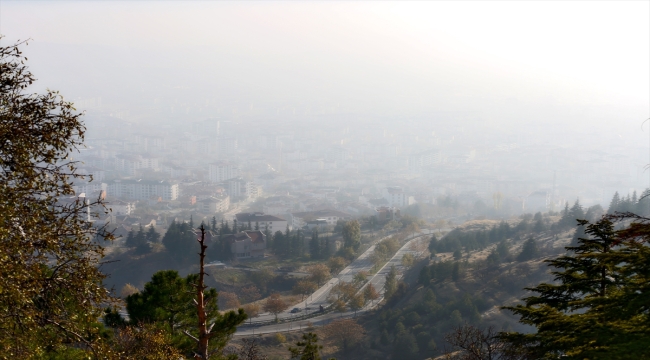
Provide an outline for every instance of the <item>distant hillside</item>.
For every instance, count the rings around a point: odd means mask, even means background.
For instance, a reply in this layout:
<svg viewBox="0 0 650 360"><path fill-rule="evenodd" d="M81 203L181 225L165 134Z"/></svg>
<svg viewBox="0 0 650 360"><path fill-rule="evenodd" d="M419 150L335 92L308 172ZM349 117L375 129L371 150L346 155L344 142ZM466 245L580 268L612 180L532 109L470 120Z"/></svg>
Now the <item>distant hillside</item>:
<svg viewBox="0 0 650 360"><path fill-rule="evenodd" d="M364 340L348 353L335 352L331 354L340 360L351 359L420 359L442 355L446 345L444 337L452 328L465 322L482 326L494 326L499 330L528 331L510 314L500 310L500 306L513 304L526 295L525 287L552 280L544 260L565 253L564 247L570 243L575 229L564 230L556 226L558 218L545 217L541 221L544 226L533 231L535 223L532 219L512 223L494 222L469 223L430 245L431 250L448 248L453 251L441 252L413 266L405 275L396 294L381 309L357 320L367 330Z"/></svg>

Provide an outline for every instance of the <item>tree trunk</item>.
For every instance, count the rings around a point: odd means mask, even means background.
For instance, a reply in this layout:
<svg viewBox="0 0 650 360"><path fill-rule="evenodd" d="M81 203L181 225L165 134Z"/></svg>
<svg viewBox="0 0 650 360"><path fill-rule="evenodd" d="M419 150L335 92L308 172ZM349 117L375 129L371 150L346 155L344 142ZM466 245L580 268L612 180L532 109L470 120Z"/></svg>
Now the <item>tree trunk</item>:
<svg viewBox="0 0 650 360"><path fill-rule="evenodd" d="M205 244L205 230L202 224L200 228L201 234L200 239L197 239L200 245L201 250L200 254L200 268L198 284L196 284L197 296L197 310L199 322L198 325L199 331L197 349L194 357L198 360L208 360L208 353L209 331L207 327L207 315L205 310L204 295L204 291L206 287L204 284L204 267L205 251L207 247Z"/></svg>

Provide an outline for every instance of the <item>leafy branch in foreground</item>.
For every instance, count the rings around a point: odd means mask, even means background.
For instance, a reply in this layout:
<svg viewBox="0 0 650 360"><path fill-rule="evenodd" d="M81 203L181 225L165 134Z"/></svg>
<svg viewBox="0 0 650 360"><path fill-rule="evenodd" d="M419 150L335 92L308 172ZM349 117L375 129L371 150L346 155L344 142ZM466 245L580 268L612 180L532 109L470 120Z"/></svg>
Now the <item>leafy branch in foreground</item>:
<svg viewBox="0 0 650 360"><path fill-rule="evenodd" d="M71 160L72 155L83 143L85 128L72 103L64 101L62 95L50 90L43 94L29 94L26 89L36 80L25 64L27 60L18 48L27 42L20 42L13 45L0 47L0 346L3 350L3 356L14 358L28 358L64 347L74 347L83 351L92 351L100 337L100 328L97 323L102 313L101 305L114 301L102 284L104 276L98 268L104 253L99 241L112 239L112 235L103 228L94 228L89 220L90 209L105 211L101 199L92 202L74 196L73 181L89 178L77 172L77 163Z"/></svg>

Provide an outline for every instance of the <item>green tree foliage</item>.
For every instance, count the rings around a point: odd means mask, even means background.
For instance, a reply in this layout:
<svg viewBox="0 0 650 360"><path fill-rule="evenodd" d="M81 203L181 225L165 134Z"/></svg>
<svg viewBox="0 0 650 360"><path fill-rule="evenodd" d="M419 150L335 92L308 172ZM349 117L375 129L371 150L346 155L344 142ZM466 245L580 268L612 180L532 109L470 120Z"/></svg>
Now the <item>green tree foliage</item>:
<svg viewBox="0 0 650 360"><path fill-rule="evenodd" d="M394 353L393 359L399 359L406 358L397 355L403 352L409 357L421 359L430 357L435 349L436 341L442 341L442 335L451 330L454 326L461 325L466 322L476 322L480 321L479 311L486 311L490 306L487 302L476 296L465 294L450 296L446 292L440 295L446 297L442 304L437 302L437 297L433 289L425 287L421 290L423 295L411 297L406 306L399 308L384 307L374 318L378 325L377 329L381 337L380 343L385 346L391 346L390 339L393 338L392 349L385 349ZM418 349L412 345L413 338Z"/></svg>
<svg viewBox="0 0 650 360"><path fill-rule="evenodd" d="M310 256L313 259L317 259L321 258L321 248L322 246L318 236L318 228L317 226L312 230L312 234L311 239L309 244Z"/></svg>
<svg viewBox="0 0 650 360"><path fill-rule="evenodd" d="M521 229L527 229L527 225L525 221L517 228L512 228L508 223L504 222L494 226L488 230L468 231L464 231L460 229L454 229L441 239L434 242L433 240L430 242L429 249L433 253L454 252L458 250L464 250L469 251L483 249L492 244L497 243L514 235L518 232L525 231Z"/></svg>
<svg viewBox="0 0 650 360"><path fill-rule="evenodd" d="M535 239L533 237L529 237L524 243L522 247L522 251L520 253L517 258L518 261L525 261L530 260L538 256L539 253Z"/></svg>
<svg viewBox="0 0 650 360"><path fill-rule="evenodd" d="M419 350L415 336L409 332L404 331L396 336L393 357L396 359L417 359Z"/></svg>
<svg viewBox="0 0 650 360"><path fill-rule="evenodd" d="M190 260L192 256L198 253L197 236L194 230L189 223L182 222L177 224L174 220L170 225L162 240L163 244L169 253L176 257L181 261L186 262Z"/></svg>
<svg viewBox="0 0 650 360"><path fill-rule="evenodd" d="M389 272L386 276L386 278L384 286L384 299L388 299L394 295L397 290L397 271L395 267L396 266L391 266Z"/></svg>
<svg viewBox="0 0 650 360"><path fill-rule="evenodd" d="M461 277L460 270L460 264L459 262L455 262L452 269L452 279L454 282L458 282L459 281Z"/></svg>
<svg viewBox="0 0 650 360"><path fill-rule="evenodd" d="M156 243L160 241L160 235L155 229L153 226L150 226L146 233L146 241L153 243Z"/></svg>
<svg viewBox="0 0 650 360"><path fill-rule="evenodd" d="M434 233L431 237L428 248L431 254L436 254L436 248L438 240L437 236Z"/></svg>
<svg viewBox="0 0 650 360"><path fill-rule="evenodd" d="M607 213L609 214L613 214L618 211L619 211L620 200L620 196L618 192L615 192L615 193L609 205Z"/></svg>
<svg viewBox="0 0 650 360"><path fill-rule="evenodd" d="M182 332L188 331L193 334L198 319L194 302L194 286L198 279L198 274L191 274L184 278L180 277L175 270L164 270L154 274L150 282L146 283L143 291L126 297L126 307L131 324L147 323L156 324L170 334L174 345L184 353L190 354L195 346L194 342ZM237 311L231 311L221 314L218 309L217 292L213 289L205 289L204 294L206 301L206 313L209 324L215 324L214 328L223 330L222 337L211 342L211 346L215 349L222 349L226 342L234 331L231 323L242 323L246 316L241 308Z"/></svg>
<svg viewBox="0 0 650 360"><path fill-rule="evenodd" d="M136 249L135 249L137 254L141 254L146 253L150 251L150 249L149 245L147 241L147 235L144 230L141 224L138 231L134 236L133 239L133 243Z"/></svg>
<svg viewBox="0 0 650 360"><path fill-rule="evenodd" d="M361 243L360 241L361 237L360 226L358 221L354 220L345 223L344 227L343 225L342 235L344 242L344 248L350 248L356 251L360 247Z"/></svg>
<svg viewBox="0 0 650 360"><path fill-rule="evenodd" d="M509 250L510 246L507 240L503 239L505 240L500 241L496 247L496 251L499 255L501 259L505 259L509 257L510 253Z"/></svg>
<svg viewBox="0 0 650 360"><path fill-rule="evenodd" d="M512 346L535 358L590 359L634 359L647 357L647 345L650 341L650 331L647 300L650 293L650 251L646 243L650 238L650 227L646 219L630 225L618 233L614 229L614 223L607 217L595 223L580 221L587 236L579 239L577 246L567 248L568 254L546 262L554 268L555 284L544 283L529 289L537 294L524 299L525 304L507 308L521 317L520 322L535 327L538 331L529 334L515 333L505 333L501 337Z"/></svg>
<svg viewBox="0 0 650 360"><path fill-rule="evenodd" d="M438 262L431 265L423 267L420 271L419 282L424 285L429 284L430 281L440 282L448 279L452 277L454 263L448 261L443 262Z"/></svg>
<svg viewBox="0 0 650 360"><path fill-rule="evenodd" d="M302 341L298 341L295 347L288 347L291 354L291 359L304 360L320 360L321 358L319 352L322 348L322 346L318 344L318 336L314 333L310 332L302 335Z"/></svg>
<svg viewBox="0 0 650 360"><path fill-rule="evenodd" d="M0 302L0 346L2 357L26 359L53 349L75 345L78 352L85 352L99 340L97 322L103 311L99 306L110 301L109 292L101 285L104 277L97 266L104 254L100 241L113 238L102 229L94 228L88 218L96 215L88 209L105 210L100 198L94 201L74 197L73 182L91 178L77 172L76 163L70 160L77 149L83 145L85 128L72 103L64 101L58 92L48 90L43 94L26 93L35 80L25 64L27 60L18 48L25 43L0 47L0 161Z"/></svg>

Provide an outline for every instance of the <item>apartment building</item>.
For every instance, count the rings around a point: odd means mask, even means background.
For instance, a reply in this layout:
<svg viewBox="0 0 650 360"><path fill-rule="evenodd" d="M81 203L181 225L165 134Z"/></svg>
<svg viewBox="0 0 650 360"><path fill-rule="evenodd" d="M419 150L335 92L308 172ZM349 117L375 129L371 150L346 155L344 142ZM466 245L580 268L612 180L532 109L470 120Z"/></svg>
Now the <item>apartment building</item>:
<svg viewBox="0 0 650 360"><path fill-rule="evenodd" d="M135 180L116 180L108 184L108 190L107 192L110 197L135 200L145 200L150 199L153 197L159 197L163 200L169 201L178 199L179 193L179 184L165 181Z"/></svg>

